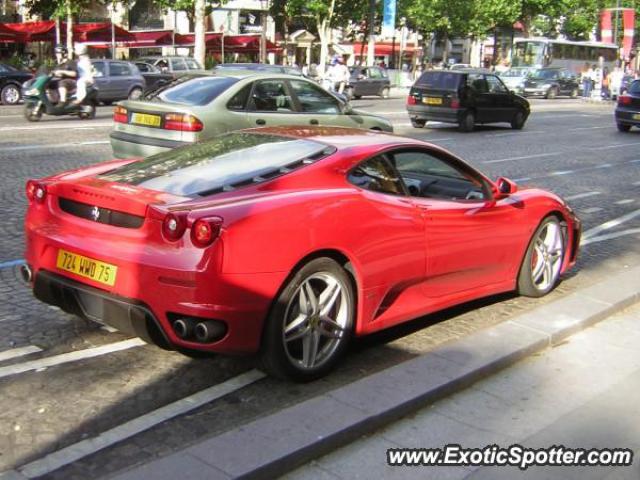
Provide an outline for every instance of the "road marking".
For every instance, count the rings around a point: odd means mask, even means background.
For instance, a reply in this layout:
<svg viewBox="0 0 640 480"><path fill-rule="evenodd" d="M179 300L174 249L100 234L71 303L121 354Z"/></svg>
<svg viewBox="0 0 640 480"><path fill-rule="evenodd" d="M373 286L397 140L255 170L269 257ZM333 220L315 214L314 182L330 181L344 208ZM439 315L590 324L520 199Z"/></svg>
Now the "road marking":
<svg viewBox="0 0 640 480"><path fill-rule="evenodd" d="M0 264L0 269L9 268L10 268L21 265L25 263L25 260L21 259L17 260L6 261L1 263Z"/></svg>
<svg viewBox="0 0 640 480"><path fill-rule="evenodd" d="M75 351L17 364L11 365L4 367L0 367L0 378L2 378L17 374L46 368L76 361L103 355L136 347L146 345L144 341L138 338L137 338L109 344L98 347Z"/></svg>
<svg viewBox="0 0 640 480"><path fill-rule="evenodd" d="M581 208L580 213L585 214L589 214L598 212L603 210L603 208L601 207L592 207L588 208L582 209Z"/></svg>
<svg viewBox="0 0 640 480"><path fill-rule="evenodd" d="M605 163L607 164L602 164L595 167L596 168L601 169L605 168L609 168L613 167L613 165L609 163Z"/></svg>
<svg viewBox="0 0 640 480"><path fill-rule="evenodd" d="M605 126L600 126L584 127L580 127L567 130L569 131L580 131L584 130L601 129L612 129L613 127L609 125Z"/></svg>
<svg viewBox="0 0 640 480"><path fill-rule="evenodd" d="M442 138L425 138L424 141L431 142L432 142L441 141L439 142L450 141L454 139L450 137L448 137L444 138L444 137Z"/></svg>
<svg viewBox="0 0 640 480"><path fill-rule="evenodd" d="M25 347L17 348L0 352L0 362L28 355L34 353L40 352L43 350L36 346L29 345Z"/></svg>
<svg viewBox="0 0 640 480"><path fill-rule="evenodd" d="M522 178L517 178L512 181L516 182L522 182L531 180L531 177L520 177Z"/></svg>
<svg viewBox="0 0 640 480"><path fill-rule="evenodd" d="M537 134L548 133L545 131L521 131L517 132L512 132L493 134L489 134L483 135L488 138L494 137L493 138L509 136L517 135L520 136L526 134Z"/></svg>
<svg viewBox="0 0 640 480"><path fill-rule="evenodd" d="M617 205L624 205L632 203L636 202L635 201L635 199L624 199L622 200L621 200L614 202Z"/></svg>
<svg viewBox="0 0 640 480"><path fill-rule="evenodd" d="M68 446L18 468L19 473L28 478L35 478L46 474L151 428L175 417L189 412L204 405L243 388L264 378L265 374L256 370L252 370L228 380L162 407L101 433L97 437L89 438Z"/></svg>
<svg viewBox="0 0 640 480"><path fill-rule="evenodd" d="M564 197L565 200L575 200L579 199L586 198L593 196L601 195L601 192L597 191L593 191L591 192L587 192L570 196Z"/></svg>
<svg viewBox="0 0 640 480"><path fill-rule="evenodd" d="M609 230L637 217L640 216L640 209L638 209L621 216L606 222L587 231L583 233L583 238L595 236L599 233L604 231Z"/></svg>
<svg viewBox="0 0 640 480"><path fill-rule="evenodd" d="M103 145L110 144L110 141L106 140L99 141L94 141L78 142L70 143L54 144L34 145L30 145L11 147L3 147L2 151L5 152L46 149L57 148L64 148L84 146L88 146Z"/></svg>
<svg viewBox="0 0 640 480"><path fill-rule="evenodd" d="M574 171L572 170L566 170L562 171L554 171L549 174L549 175L554 176L558 176L570 174L574 173Z"/></svg>
<svg viewBox="0 0 640 480"><path fill-rule="evenodd" d="M637 181L632 184L635 186L640 186L640 181Z"/></svg>
<svg viewBox="0 0 640 480"><path fill-rule="evenodd" d="M382 115L399 115L401 114L408 115L408 114L407 110L399 111L378 111L372 110L370 111L366 111L367 114ZM358 109L358 107L355 108Z"/></svg>
<svg viewBox="0 0 640 480"><path fill-rule="evenodd" d="M640 142L636 142L634 143L618 144L610 145L599 147L592 147L592 150L605 150L610 149L627 147L640 145Z"/></svg>
<svg viewBox="0 0 640 480"><path fill-rule="evenodd" d="M105 123L93 123L89 126L84 123L81 124L76 122L73 123L69 122L65 124L48 125L28 126L2 127L4 128L0 129L0 133L15 131L45 130L54 129L70 129L74 127L90 128L111 127L113 126L113 122Z"/></svg>
<svg viewBox="0 0 640 480"><path fill-rule="evenodd" d="M580 243L580 247L594 243L612 239L628 235L636 234L640 234L640 228L632 228L634 229L629 229L618 232L597 236L593 236L586 238L583 237Z"/></svg>
<svg viewBox="0 0 640 480"><path fill-rule="evenodd" d="M560 155L564 152L552 152L550 153L538 154L523 156L498 159L485 161L483 163L487 164L498 163L526 159L538 158L550 156L555 156Z"/></svg>

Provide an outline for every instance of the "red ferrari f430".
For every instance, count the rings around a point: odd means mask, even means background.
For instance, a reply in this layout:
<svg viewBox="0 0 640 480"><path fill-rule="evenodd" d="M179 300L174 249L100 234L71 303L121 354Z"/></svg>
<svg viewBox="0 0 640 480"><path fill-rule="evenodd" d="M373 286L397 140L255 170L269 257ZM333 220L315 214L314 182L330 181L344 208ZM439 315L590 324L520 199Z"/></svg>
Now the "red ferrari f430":
<svg viewBox="0 0 640 480"><path fill-rule="evenodd" d="M521 189L504 177L494 182L460 159L435 145L392 135L353 129L280 127L234 132L209 141L141 159L110 162L27 182L26 261L23 272L38 299L91 320L105 323L166 348L183 352L258 353L266 372L304 382L324 375L339 362L351 338L384 329L443 308L485 296L515 290L524 295L538 297L553 289L562 274L575 263L580 237L580 222L562 198L540 189Z"/></svg>

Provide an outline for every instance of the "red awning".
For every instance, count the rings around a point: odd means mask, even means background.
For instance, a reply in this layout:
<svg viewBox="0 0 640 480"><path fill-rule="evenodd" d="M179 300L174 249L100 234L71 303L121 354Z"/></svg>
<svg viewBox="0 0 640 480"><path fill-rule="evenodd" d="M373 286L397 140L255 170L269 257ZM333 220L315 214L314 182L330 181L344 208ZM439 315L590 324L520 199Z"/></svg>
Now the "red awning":
<svg viewBox="0 0 640 480"><path fill-rule="evenodd" d="M188 33L186 34L175 34L175 41L176 45L181 46L194 46L195 42L195 33ZM215 45L220 43L220 39L223 34L216 32L205 32L205 41L207 48L213 47Z"/></svg>
<svg viewBox="0 0 640 480"><path fill-rule="evenodd" d="M133 37L133 41L126 42L126 46L130 48L148 48L160 46L171 46L173 42L173 30L154 30L152 31L133 31L129 32Z"/></svg>
<svg viewBox="0 0 640 480"><path fill-rule="evenodd" d="M109 22L103 22L101 23L86 23L74 24L73 27L74 41L91 44L93 42L110 42L112 39L112 24ZM115 35L115 41L118 42L130 41L134 40L134 36L124 29L114 24L113 28Z"/></svg>
<svg viewBox="0 0 640 480"><path fill-rule="evenodd" d="M26 42L45 41L53 41L55 38L55 21L37 21L35 22L9 23L3 25L13 31L16 35L16 41L26 43Z"/></svg>
<svg viewBox="0 0 640 480"><path fill-rule="evenodd" d="M27 43L28 42L45 41L51 42L55 41L55 21L50 20L48 21L43 21L3 24L16 34L16 41ZM74 41L85 43L98 42L111 42L112 28L110 22L102 22L100 23L82 23L73 25ZM126 30L118 26L115 26L115 35L116 41L120 42L133 40L133 36ZM63 43L66 36L66 23L61 22L60 27L61 39Z"/></svg>
<svg viewBox="0 0 640 480"><path fill-rule="evenodd" d="M7 27L2 24L0 24L0 38L4 40L10 40L16 37L16 32Z"/></svg>
<svg viewBox="0 0 640 480"><path fill-rule="evenodd" d="M224 46L225 52L244 53L256 53L260 51L260 35L230 35L228 36L224 36ZM282 50L282 48L277 46L276 44L267 39L266 42L266 52L278 52Z"/></svg>

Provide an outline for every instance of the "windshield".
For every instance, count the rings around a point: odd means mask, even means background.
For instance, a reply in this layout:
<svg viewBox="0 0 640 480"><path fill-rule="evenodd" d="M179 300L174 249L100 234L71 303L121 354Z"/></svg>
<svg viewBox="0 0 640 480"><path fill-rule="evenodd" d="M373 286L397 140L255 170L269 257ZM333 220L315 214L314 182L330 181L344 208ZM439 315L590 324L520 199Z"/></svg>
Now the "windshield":
<svg viewBox="0 0 640 480"><path fill-rule="evenodd" d="M539 69L534 71L533 71L530 76L531 78L538 79L547 80L556 78L558 74L558 71L556 70Z"/></svg>
<svg viewBox="0 0 640 480"><path fill-rule="evenodd" d="M545 43L536 41L528 41L524 42L515 42L512 59L512 65L515 67L530 66L543 66L543 63L545 51Z"/></svg>
<svg viewBox="0 0 640 480"><path fill-rule="evenodd" d="M501 77L523 77L527 75L528 68L513 68L509 70L500 74Z"/></svg>
<svg viewBox="0 0 640 480"><path fill-rule="evenodd" d="M285 173L295 166L301 166L303 161L310 158L317 159L332 152L331 147L314 141L271 135L237 132L217 137L210 141L157 154L138 162L131 163L101 175L103 179L183 196L206 195L240 184L253 183Z"/></svg>
<svg viewBox="0 0 640 480"><path fill-rule="evenodd" d="M238 78L226 77L198 77L200 78L191 79L160 92L158 96L164 102L193 106L202 106L209 103L232 85L238 81Z"/></svg>

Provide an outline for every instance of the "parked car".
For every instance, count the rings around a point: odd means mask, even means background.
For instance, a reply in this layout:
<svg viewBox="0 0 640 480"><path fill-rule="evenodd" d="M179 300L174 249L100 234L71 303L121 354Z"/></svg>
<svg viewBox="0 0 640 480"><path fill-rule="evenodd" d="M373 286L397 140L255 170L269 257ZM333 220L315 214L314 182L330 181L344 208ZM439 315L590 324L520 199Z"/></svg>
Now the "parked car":
<svg viewBox="0 0 640 480"><path fill-rule="evenodd" d="M410 90L407 102L407 108L413 127L423 128L427 121L435 121L458 124L460 131L471 132L477 124L498 123L503 122L508 123L515 129L522 129L530 113L529 102L524 98L510 91L495 74L471 70L454 71L428 70L421 75Z"/></svg>
<svg viewBox="0 0 640 480"><path fill-rule="evenodd" d="M463 160L437 146L422 141L363 130L307 126L262 128L225 134L211 140L144 159L110 162L27 182L28 207L25 223L27 249L22 270L37 299L88 319L112 325L123 332L189 355L206 352L258 354L264 370L275 376L306 382L318 378L339 365L352 337L366 335L465 301L514 290L522 295L539 298L553 290L563 273L576 263L581 227L580 221L561 198L544 190L519 187L505 177L492 181Z"/></svg>
<svg viewBox="0 0 640 480"><path fill-rule="evenodd" d="M141 97L145 88L145 80L134 63L117 60L100 59L91 61L95 71L95 81L99 91L98 96L98 100L107 105L113 102L129 98L136 99Z"/></svg>
<svg viewBox="0 0 640 480"><path fill-rule="evenodd" d="M148 96L142 101L121 102L114 112L114 130L111 134L111 142L115 156L120 158L146 156L211 138L220 133L254 127L288 125L304 126L313 125L331 125L388 131L394 131L391 123L384 118L356 111L333 95L311 81L304 78L287 75L232 71L229 75L218 75L180 80Z"/></svg>
<svg viewBox="0 0 640 480"><path fill-rule="evenodd" d="M515 67L499 74L498 74L500 78L509 90L520 95L524 94L525 83L528 75L532 69L525 67Z"/></svg>
<svg viewBox="0 0 640 480"><path fill-rule="evenodd" d="M470 69L474 68L469 64L461 63L456 63L449 66L450 71L451 70L463 70Z"/></svg>
<svg viewBox="0 0 640 480"><path fill-rule="evenodd" d="M543 96L544 98L551 99L561 95L569 96L572 98L577 98L579 91L579 83L575 75L565 68L543 68L532 71L525 81L524 88L524 96Z"/></svg>
<svg viewBox="0 0 640 480"><path fill-rule="evenodd" d="M383 98L388 98L390 94L390 82L387 73L384 69L375 66L369 67L352 67L350 70L351 74L347 88L345 89L345 93L348 98L353 98L358 99L364 96L379 96Z"/></svg>
<svg viewBox="0 0 640 480"><path fill-rule="evenodd" d="M302 72L299 68L290 66L255 63L226 63L222 64L218 64L213 70L215 72L234 70L245 70L274 73L279 73L299 76L303 76Z"/></svg>
<svg viewBox="0 0 640 480"><path fill-rule="evenodd" d="M16 105L22 98L22 84L34 78L31 73L21 71L9 65L0 63L0 100L3 105Z"/></svg>
<svg viewBox="0 0 640 480"><path fill-rule="evenodd" d="M204 68L194 59L190 57L178 56L149 56L139 58L138 61L149 63L159 68L164 73L170 73L174 75L192 71L204 71Z"/></svg>
<svg viewBox="0 0 640 480"><path fill-rule="evenodd" d="M640 127L640 80L634 80L629 86L627 92L618 96L617 103L614 115L618 130L622 132L628 132L633 127Z"/></svg>
<svg viewBox="0 0 640 480"><path fill-rule="evenodd" d="M134 63L142 75L145 80L145 90L153 90L169 83L174 80L175 76L169 73L164 73L157 67L149 63L140 61L134 61Z"/></svg>

